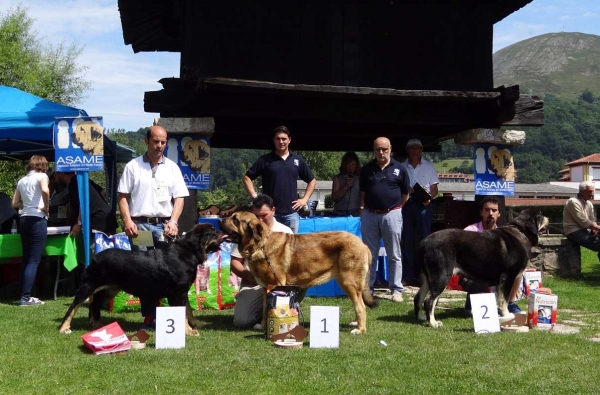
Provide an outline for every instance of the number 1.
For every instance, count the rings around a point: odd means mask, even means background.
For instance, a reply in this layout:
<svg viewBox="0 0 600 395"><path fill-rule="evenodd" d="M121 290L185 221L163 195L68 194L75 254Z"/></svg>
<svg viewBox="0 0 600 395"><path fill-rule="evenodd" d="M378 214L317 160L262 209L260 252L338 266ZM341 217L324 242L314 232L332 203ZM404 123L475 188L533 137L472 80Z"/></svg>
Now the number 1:
<svg viewBox="0 0 600 395"><path fill-rule="evenodd" d="M326 328L326 323L327 319L325 318L320 321L323 322L323 331L322 329L321 333L329 333Z"/></svg>

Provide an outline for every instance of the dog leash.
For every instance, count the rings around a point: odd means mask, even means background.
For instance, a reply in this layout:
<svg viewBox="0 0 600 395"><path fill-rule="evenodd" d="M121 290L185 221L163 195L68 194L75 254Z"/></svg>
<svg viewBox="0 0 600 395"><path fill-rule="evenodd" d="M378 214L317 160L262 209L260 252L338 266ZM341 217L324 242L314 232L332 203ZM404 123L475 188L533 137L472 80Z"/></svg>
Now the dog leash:
<svg viewBox="0 0 600 395"><path fill-rule="evenodd" d="M283 286L282 285L275 271L274 270L272 265L264 249L264 242L261 248L262 251L265 259L275 278L279 286ZM265 240L266 241L270 235L271 234L271 230L269 230L269 232L266 237Z"/></svg>

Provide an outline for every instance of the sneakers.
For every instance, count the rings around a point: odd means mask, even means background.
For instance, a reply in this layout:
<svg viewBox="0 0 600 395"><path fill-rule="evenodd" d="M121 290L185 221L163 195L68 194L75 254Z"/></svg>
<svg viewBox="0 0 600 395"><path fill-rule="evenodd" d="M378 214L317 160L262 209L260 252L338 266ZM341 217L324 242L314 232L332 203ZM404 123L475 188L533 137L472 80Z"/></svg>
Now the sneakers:
<svg viewBox="0 0 600 395"><path fill-rule="evenodd" d="M403 302L403 297L401 293L394 293L391 298L392 301L396 303L400 303Z"/></svg>
<svg viewBox="0 0 600 395"><path fill-rule="evenodd" d="M510 302L507 307L509 312L515 314L522 313L522 311L517 305L515 302Z"/></svg>
<svg viewBox="0 0 600 395"><path fill-rule="evenodd" d="M39 299L34 297L31 297L27 299L21 299L20 304L20 306L27 306L42 305L46 302L44 302Z"/></svg>

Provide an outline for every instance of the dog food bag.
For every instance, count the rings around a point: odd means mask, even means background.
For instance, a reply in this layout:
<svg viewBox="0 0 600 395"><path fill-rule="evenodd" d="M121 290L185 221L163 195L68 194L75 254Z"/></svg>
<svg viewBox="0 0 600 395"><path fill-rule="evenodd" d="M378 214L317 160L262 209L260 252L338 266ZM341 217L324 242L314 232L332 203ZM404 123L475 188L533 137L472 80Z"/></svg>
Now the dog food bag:
<svg viewBox="0 0 600 395"><path fill-rule="evenodd" d="M82 340L85 346L89 349L96 355L124 352L131 348L131 343L117 322L114 322L98 329L82 335Z"/></svg>
<svg viewBox="0 0 600 395"><path fill-rule="evenodd" d="M537 293L539 288L542 288L542 272L532 269L527 269L523 274L525 289L525 293L527 297L532 293Z"/></svg>
<svg viewBox="0 0 600 395"><path fill-rule="evenodd" d="M222 242L220 251L209 254L204 265L198 267L197 277L194 286L193 296L196 300L192 303L192 298L189 299L194 309L194 304L198 306L198 309L206 308L213 309L222 309L233 308L235 305L235 296L239 290L239 281L236 280L237 276L232 276L230 269L231 252L233 247L233 243L227 242Z"/></svg>
<svg viewBox="0 0 600 395"><path fill-rule="evenodd" d="M557 314L557 305L558 299L557 295L541 293L532 293L529 295L528 306L527 323L530 328L534 328L542 330L552 330L556 324Z"/></svg>
<svg viewBox="0 0 600 395"><path fill-rule="evenodd" d="M300 309L299 304L296 300L298 291L297 287L277 287L267 294L267 317L266 340L272 340L272 336L278 334L287 333L299 325L299 315Z"/></svg>

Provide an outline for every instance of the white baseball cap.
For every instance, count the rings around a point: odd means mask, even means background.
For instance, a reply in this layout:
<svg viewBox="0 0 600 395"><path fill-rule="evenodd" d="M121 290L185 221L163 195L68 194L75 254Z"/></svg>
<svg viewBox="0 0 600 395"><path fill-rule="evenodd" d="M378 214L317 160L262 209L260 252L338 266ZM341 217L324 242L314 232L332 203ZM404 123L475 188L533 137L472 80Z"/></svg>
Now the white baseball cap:
<svg viewBox="0 0 600 395"><path fill-rule="evenodd" d="M423 146L420 139L416 139L412 138L414 139L409 139L406 145L406 149L407 148L411 146L416 145L422 148Z"/></svg>

